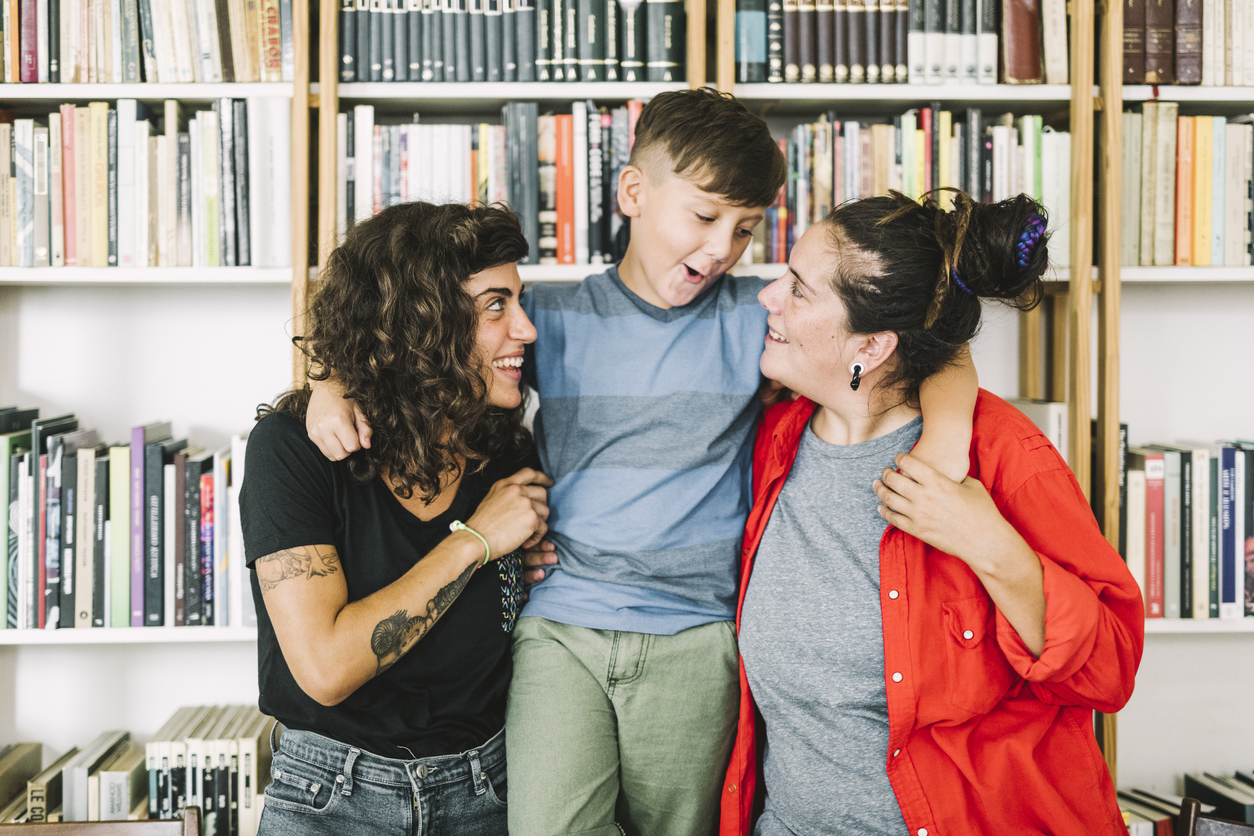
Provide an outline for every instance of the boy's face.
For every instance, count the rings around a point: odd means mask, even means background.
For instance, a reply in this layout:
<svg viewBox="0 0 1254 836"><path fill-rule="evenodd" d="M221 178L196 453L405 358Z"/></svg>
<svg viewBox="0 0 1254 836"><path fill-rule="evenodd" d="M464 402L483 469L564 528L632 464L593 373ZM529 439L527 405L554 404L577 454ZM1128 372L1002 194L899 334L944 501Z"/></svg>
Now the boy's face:
<svg viewBox="0 0 1254 836"><path fill-rule="evenodd" d="M737 262L751 239L752 230L764 217L764 208L736 206L717 195L704 191L696 183L669 172L669 165L661 161L645 170L634 166L625 167L619 179L619 203L624 215L632 219L631 241L620 268L620 276L628 288L649 303L662 308L679 307L692 301Z"/></svg>

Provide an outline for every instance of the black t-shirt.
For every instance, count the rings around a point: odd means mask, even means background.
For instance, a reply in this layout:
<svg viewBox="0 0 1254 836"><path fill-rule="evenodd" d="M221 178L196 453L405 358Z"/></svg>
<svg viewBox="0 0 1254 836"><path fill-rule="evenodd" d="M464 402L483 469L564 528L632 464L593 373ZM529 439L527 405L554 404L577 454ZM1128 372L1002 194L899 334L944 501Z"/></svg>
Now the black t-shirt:
<svg viewBox="0 0 1254 836"><path fill-rule="evenodd" d="M432 629L389 669L367 682L337 706L321 706L298 687L282 654L254 572L250 572L257 613L260 708L290 728L312 731L382 756L407 759L462 752L484 742L503 728L505 700L511 671L509 644L521 594L521 566L517 552L476 571L458 598ZM490 464L481 472L467 475L448 511L425 523L406 510L378 477L364 485L353 481L346 462L330 462L309 439L302 420L289 413L274 413L260 420L250 434L240 500L242 529L249 568L260 557L298 546L333 544L338 551L350 602L358 601L396 581L449 535L452 520L468 520L494 481L511 474L517 467Z"/></svg>

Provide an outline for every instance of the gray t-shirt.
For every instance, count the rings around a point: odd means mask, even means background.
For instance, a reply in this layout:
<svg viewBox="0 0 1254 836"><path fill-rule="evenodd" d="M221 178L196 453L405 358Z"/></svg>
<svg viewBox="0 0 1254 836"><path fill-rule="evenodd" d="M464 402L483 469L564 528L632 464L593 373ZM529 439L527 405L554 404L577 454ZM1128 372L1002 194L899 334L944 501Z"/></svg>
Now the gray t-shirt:
<svg viewBox="0 0 1254 836"><path fill-rule="evenodd" d="M922 432L921 417L869 443L830 445L806 428L793 466L765 529L745 598L739 642L749 683L766 725L765 767L766 803L756 836L883 836L902 836L907 830L886 772L889 733L879 590L879 543L887 525L876 511L879 501L871 486L898 453L909 451Z"/></svg>

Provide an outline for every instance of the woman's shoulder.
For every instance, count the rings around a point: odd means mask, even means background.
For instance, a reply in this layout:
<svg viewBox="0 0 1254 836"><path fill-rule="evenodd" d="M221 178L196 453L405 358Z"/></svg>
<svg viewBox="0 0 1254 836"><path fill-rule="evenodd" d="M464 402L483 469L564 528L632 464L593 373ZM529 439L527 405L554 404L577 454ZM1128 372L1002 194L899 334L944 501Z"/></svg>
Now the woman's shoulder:
<svg viewBox="0 0 1254 836"><path fill-rule="evenodd" d="M972 443L982 474L992 477L1003 493L1012 493L1024 482L1035 475L1046 473L1069 475L1070 471L1060 452L1056 450L1044 433L1022 412L1001 398L981 388L977 399L973 425ZM990 479L982 478L987 484Z"/></svg>
<svg viewBox="0 0 1254 836"><path fill-rule="evenodd" d="M283 410L276 410L263 415L248 434L247 453L249 465L255 461L275 458L302 462L306 467L333 470L335 463L325 458L308 435L303 419L296 414Z"/></svg>

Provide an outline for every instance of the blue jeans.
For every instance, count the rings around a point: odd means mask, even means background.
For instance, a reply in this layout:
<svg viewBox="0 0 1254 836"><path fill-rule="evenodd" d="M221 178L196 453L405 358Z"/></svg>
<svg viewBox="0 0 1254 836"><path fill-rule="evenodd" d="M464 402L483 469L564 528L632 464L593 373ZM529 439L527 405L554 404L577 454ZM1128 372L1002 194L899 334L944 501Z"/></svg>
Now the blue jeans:
<svg viewBox="0 0 1254 836"><path fill-rule="evenodd" d="M260 836L303 836L311 834L369 836L504 836L507 832L505 735L503 729L481 747L458 754L407 760L384 758L312 732L285 729L275 751L258 832Z"/></svg>

